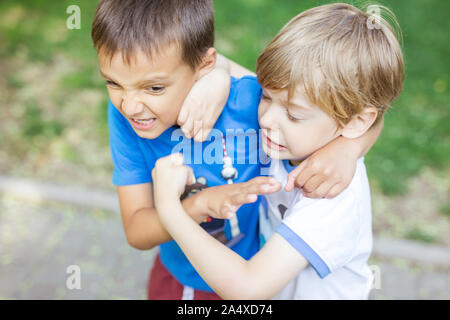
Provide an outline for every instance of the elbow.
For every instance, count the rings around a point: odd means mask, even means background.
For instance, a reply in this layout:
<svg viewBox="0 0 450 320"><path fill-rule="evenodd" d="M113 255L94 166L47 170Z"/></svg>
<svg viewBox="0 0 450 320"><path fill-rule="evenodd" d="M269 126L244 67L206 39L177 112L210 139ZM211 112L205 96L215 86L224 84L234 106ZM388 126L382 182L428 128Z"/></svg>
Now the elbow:
<svg viewBox="0 0 450 320"><path fill-rule="evenodd" d="M271 298L263 293L262 291L258 292L254 290L251 288L247 288L243 290L235 290L228 292L223 293L225 294L218 294L225 300L266 300Z"/></svg>
<svg viewBox="0 0 450 320"><path fill-rule="evenodd" d="M223 280L221 288L215 292L225 300L263 300L270 299L272 296L268 296L264 289L259 287L259 283L254 283L247 278L236 278L232 279Z"/></svg>
<svg viewBox="0 0 450 320"><path fill-rule="evenodd" d="M135 249L143 251L152 249L158 245L156 244L148 243L144 243L139 239L136 237L135 237L128 233L126 233L126 238L129 245Z"/></svg>

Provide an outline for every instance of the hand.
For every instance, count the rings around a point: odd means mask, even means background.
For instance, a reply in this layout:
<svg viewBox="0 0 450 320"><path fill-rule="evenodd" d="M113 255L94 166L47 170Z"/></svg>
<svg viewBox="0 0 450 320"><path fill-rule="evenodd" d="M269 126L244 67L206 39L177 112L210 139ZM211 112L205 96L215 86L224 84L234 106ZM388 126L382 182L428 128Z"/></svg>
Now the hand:
<svg viewBox="0 0 450 320"><path fill-rule="evenodd" d="M258 195L268 194L276 192L281 189L281 184L272 177L264 177L260 176L243 183L230 184L207 188L200 193L202 199L206 204L207 214L215 218L222 219L230 219L234 216L236 212L243 204L252 203L256 201Z"/></svg>
<svg viewBox="0 0 450 320"><path fill-rule="evenodd" d="M201 142L207 138L210 132L221 113L227 101L230 88L230 74L224 68L216 68L198 80L194 85L185 100L178 117L177 121L186 137L192 138L196 141Z"/></svg>
<svg viewBox="0 0 450 320"><path fill-rule="evenodd" d="M180 154L173 154L166 157L158 159L152 172L153 186L153 195L155 203L155 208L178 201L179 203L181 194L184 192L186 184L191 185L194 180L194 176L192 168L184 165L183 156Z"/></svg>
<svg viewBox="0 0 450 320"><path fill-rule="evenodd" d="M333 198L342 192L350 183L354 175L356 168L356 164L359 154L358 149L352 149L353 145L342 139L338 138L316 152L306 159L296 168L289 174L285 190L289 193L294 187L303 188L303 193L306 197L313 198Z"/></svg>

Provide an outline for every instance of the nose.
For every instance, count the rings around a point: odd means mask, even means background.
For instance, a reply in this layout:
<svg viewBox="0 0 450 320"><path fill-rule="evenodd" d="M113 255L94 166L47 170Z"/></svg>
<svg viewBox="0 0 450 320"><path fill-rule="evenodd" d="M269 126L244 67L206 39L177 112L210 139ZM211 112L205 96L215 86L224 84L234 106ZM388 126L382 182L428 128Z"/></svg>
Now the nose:
<svg viewBox="0 0 450 320"><path fill-rule="evenodd" d="M138 94L134 93L124 93L124 94L122 98L122 110L128 117L132 117L139 114L144 110L144 106L142 102L140 100Z"/></svg>
<svg viewBox="0 0 450 320"><path fill-rule="evenodd" d="M275 111L276 107L271 104L264 108L260 118L260 127L272 130L277 128Z"/></svg>

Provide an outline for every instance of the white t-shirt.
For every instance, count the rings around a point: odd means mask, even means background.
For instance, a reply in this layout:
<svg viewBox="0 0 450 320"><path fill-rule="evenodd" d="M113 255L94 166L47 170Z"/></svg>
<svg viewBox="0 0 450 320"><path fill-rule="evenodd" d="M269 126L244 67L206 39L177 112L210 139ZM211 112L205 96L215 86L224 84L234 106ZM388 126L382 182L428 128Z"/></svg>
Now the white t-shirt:
<svg viewBox="0 0 450 320"><path fill-rule="evenodd" d="M265 196L262 202L260 213L260 237L262 246L269 239L273 232L277 232L283 237L309 262L308 266L273 299L367 299L372 286L373 276L367 264L372 248L371 205L370 190L363 157L357 160L356 172L349 186L339 195L332 199L313 199L302 196L301 190L295 189L291 192L284 192L288 174L293 168L287 160L272 160L270 165L269 174L277 179L283 186L279 192Z"/></svg>

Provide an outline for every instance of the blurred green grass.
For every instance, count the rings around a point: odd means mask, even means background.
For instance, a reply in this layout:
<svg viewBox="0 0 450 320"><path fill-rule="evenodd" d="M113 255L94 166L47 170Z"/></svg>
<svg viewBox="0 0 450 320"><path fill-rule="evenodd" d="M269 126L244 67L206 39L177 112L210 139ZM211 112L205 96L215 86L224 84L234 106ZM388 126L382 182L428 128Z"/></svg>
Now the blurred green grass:
<svg viewBox="0 0 450 320"><path fill-rule="evenodd" d="M387 195L400 195L408 192L408 181L425 167L430 167L444 173L448 172L450 161L449 139L450 63L450 46L448 41L450 1L434 0L378 1L393 9L399 20L404 36L404 49L406 65L406 80L403 94L394 104L386 116L384 130L378 142L365 158L371 183ZM90 111L79 111L80 120L87 114L92 117L100 145L107 153L106 95L103 82L98 73L96 55L90 39L90 28L97 1L85 0L81 1L65 0L58 1L42 0L1 0L0 5L0 57L4 62L21 55L23 62L45 66L51 65L58 54L67 57L67 63L74 62L74 67L61 76L50 99L57 109L65 105L67 96L76 96L84 90L99 90L103 97L96 105L90 106ZM293 0L215 0L216 46L221 53L254 71L256 59L263 48L285 23L300 11L331 1ZM41 110L46 108L39 99L28 97L23 114L23 127L13 139L15 144L22 142L26 145L36 145L40 140L43 145L56 138L62 146L63 159L82 161L83 153L70 156L71 146L62 141L67 127L74 126L73 122L62 119L47 119ZM24 90L33 85L32 80L18 76L16 70L6 70L8 91L15 92ZM81 7L81 30L67 30L66 25L66 8L73 3ZM18 148L19 152L27 152L27 148ZM359 1L343 1L355 4ZM73 111L72 117L78 115ZM41 150L38 146L35 151Z"/></svg>

